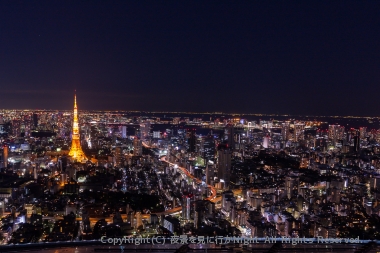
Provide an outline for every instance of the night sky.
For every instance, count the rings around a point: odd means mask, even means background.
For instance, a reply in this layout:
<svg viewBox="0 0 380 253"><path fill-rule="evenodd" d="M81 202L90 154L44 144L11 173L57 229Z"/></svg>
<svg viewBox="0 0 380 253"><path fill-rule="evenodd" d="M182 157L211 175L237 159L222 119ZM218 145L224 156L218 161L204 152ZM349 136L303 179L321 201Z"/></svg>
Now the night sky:
<svg viewBox="0 0 380 253"><path fill-rule="evenodd" d="M268 113L314 115L380 115L380 1L139 1L0 1L0 108L31 109L71 109L74 89L77 89L79 109L170 111L195 111L200 112L215 111L249 113Z"/></svg>

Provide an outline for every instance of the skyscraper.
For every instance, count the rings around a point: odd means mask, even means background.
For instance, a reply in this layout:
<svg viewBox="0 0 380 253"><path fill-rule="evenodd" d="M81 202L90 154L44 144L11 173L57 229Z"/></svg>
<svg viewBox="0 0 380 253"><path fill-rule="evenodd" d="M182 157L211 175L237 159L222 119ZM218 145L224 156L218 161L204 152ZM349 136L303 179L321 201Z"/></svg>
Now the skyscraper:
<svg viewBox="0 0 380 253"><path fill-rule="evenodd" d="M293 139L296 143L297 142L301 140L304 140L304 132L305 124L303 123L295 123L294 126L294 135Z"/></svg>
<svg viewBox="0 0 380 253"><path fill-rule="evenodd" d="M75 93L74 100L74 110L73 121L72 138L72 142L71 147L69 152L69 156L71 156L74 160L81 161L87 160L87 159L83 151L82 150L80 143L79 129L78 116L77 106L76 99L76 95Z"/></svg>
<svg viewBox="0 0 380 253"><path fill-rule="evenodd" d="M150 127L150 122L148 121L145 122L140 124L140 127L141 139L144 140L148 138L149 138L150 134L151 126Z"/></svg>
<svg viewBox="0 0 380 253"><path fill-rule="evenodd" d="M188 220L190 219L191 211L191 199L192 195L191 194L187 194L182 196L182 218Z"/></svg>
<svg viewBox="0 0 380 253"><path fill-rule="evenodd" d="M212 135L208 135L210 136L205 137L203 144L203 156L205 160L206 164L209 161L215 161L215 143L214 138Z"/></svg>
<svg viewBox="0 0 380 253"><path fill-rule="evenodd" d="M134 151L133 149L133 155L137 156L141 156L142 154L142 141L136 137L135 138L133 142Z"/></svg>
<svg viewBox="0 0 380 253"><path fill-rule="evenodd" d="M287 195L288 199L289 199L294 196L295 196L294 192L294 188L297 187L298 189L298 184L299 182L297 177L293 176L287 176L285 179L285 191Z"/></svg>
<svg viewBox="0 0 380 253"><path fill-rule="evenodd" d="M281 135L283 140L286 141L289 139L290 130L290 126L289 122L285 122L283 123L282 124Z"/></svg>
<svg viewBox="0 0 380 253"><path fill-rule="evenodd" d="M215 169L215 165L213 163L209 163L207 164L206 165L206 184L211 185L215 184L214 183Z"/></svg>
<svg viewBox="0 0 380 253"><path fill-rule="evenodd" d="M342 140L344 136L344 132L345 130L344 126L342 126L335 124L337 125L329 125L328 136L328 138L333 142L333 146L334 144L335 146L338 140Z"/></svg>
<svg viewBox="0 0 380 253"><path fill-rule="evenodd" d="M263 139L263 144L262 144L264 148L268 148L269 146L270 139L269 135L266 135Z"/></svg>
<svg viewBox="0 0 380 253"><path fill-rule="evenodd" d="M359 135L360 139L362 139L366 138L367 134L367 127L360 127L359 131L360 135L360 137Z"/></svg>
<svg viewBox="0 0 380 253"><path fill-rule="evenodd" d="M123 139L127 138L127 126L122 126L122 137Z"/></svg>
<svg viewBox="0 0 380 253"><path fill-rule="evenodd" d="M121 166L122 165L124 161L124 157L122 147L120 146L116 146L115 149L115 156L116 164L117 166Z"/></svg>
<svg viewBox="0 0 380 253"><path fill-rule="evenodd" d="M136 214L136 228L137 228L143 225L142 220L142 215L140 211L137 211Z"/></svg>
<svg viewBox="0 0 380 253"><path fill-rule="evenodd" d="M38 116L35 112L33 115L33 129L37 129L38 125Z"/></svg>
<svg viewBox="0 0 380 253"><path fill-rule="evenodd" d="M228 187L230 182L231 161L232 155L232 150L225 146L221 145L218 150L218 177L220 181L224 181L225 182L225 186Z"/></svg>
<svg viewBox="0 0 380 253"><path fill-rule="evenodd" d="M196 138L195 129L193 128L191 129L186 130L188 131L188 144L189 148L188 151L191 152L195 152L196 150Z"/></svg>
<svg viewBox="0 0 380 253"><path fill-rule="evenodd" d="M8 164L8 146L4 145L1 149L0 147L0 168L6 168Z"/></svg>
<svg viewBox="0 0 380 253"><path fill-rule="evenodd" d="M229 190L230 191L226 191L222 193L222 207L224 210L228 209L227 206L228 205L227 202L234 198L234 196L233 192Z"/></svg>
<svg viewBox="0 0 380 253"><path fill-rule="evenodd" d="M353 141L354 139L353 143L354 141L354 151L357 152L360 150L360 137L361 136L357 135L355 137L354 135Z"/></svg>
<svg viewBox="0 0 380 253"><path fill-rule="evenodd" d="M234 126L232 124L228 124L225 129L225 138L227 141L228 146L233 149L235 148L234 131Z"/></svg>

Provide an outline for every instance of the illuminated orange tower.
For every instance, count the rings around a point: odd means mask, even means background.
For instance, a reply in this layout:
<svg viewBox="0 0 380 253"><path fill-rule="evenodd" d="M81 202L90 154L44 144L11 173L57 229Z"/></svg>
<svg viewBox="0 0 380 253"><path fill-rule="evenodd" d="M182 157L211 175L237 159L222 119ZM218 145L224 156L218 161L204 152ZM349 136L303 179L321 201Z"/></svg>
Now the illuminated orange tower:
<svg viewBox="0 0 380 253"><path fill-rule="evenodd" d="M72 142L69 154L74 160L80 161L87 160L87 159L83 151L82 150L80 143L79 128L78 119L78 115L76 99L76 95L75 93L74 100L74 112L73 121L72 138Z"/></svg>

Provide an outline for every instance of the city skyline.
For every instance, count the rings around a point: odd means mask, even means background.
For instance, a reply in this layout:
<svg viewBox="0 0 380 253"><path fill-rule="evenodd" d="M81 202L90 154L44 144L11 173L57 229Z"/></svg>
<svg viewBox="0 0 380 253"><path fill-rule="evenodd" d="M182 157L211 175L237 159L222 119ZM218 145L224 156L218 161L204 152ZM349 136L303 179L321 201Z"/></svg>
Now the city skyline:
<svg viewBox="0 0 380 253"><path fill-rule="evenodd" d="M223 244L239 244L243 252L248 252L260 245L269 249L278 248L281 253L282 244L318 243L312 248L321 249L319 243L338 243L348 240L351 244L344 247L360 247L361 251L375 249L380 237L377 227L380 227L380 132L378 119L282 119L238 117L227 117L223 115L201 116L157 115L149 118L143 114L111 113L78 111L77 101L81 104L75 93L73 110L69 112L55 111L0 111L0 175L2 179L2 190L0 194L0 215L2 227L0 234L0 248L5 249L21 244L38 247L41 242L52 243L56 246L64 242L69 246L80 246L82 240L94 246L114 237L143 238L170 240L173 247L185 244L190 248L203 243L205 247L219 247L220 243L210 246L214 242L204 238L223 238ZM150 243L138 241L139 245ZM176 238L182 239L178 244Z"/></svg>
<svg viewBox="0 0 380 253"><path fill-rule="evenodd" d="M0 102L0 108L68 109L66 101L71 98L72 90L77 89L81 98L81 108L88 110L192 111L220 111L228 113L249 113L307 115L343 115L378 116L377 95L379 91L378 52L380 3L367 1L346 1L342 4L323 1L316 3L298 3L292 2L279 4L248 2L238 4L226 1L216 4L209 2L201 4L172 2L163 4L151 1L141 3L120 1L107 4L99 2L89 3L67 2L59 4L47 1L1 4L1 63L0 80L3 98Z"/></svg>
<svg viewBox="0 0 380 253"><path fill-rule="evenodd" d="M284 2L219 0L215 1L128 1L22 0L0 2L0 251L110 251L188 252L196 250L232 252L305 252L336 251L375 252L380 246L380 112L378 101L380 90L380 1L288 1Z"/></svg>

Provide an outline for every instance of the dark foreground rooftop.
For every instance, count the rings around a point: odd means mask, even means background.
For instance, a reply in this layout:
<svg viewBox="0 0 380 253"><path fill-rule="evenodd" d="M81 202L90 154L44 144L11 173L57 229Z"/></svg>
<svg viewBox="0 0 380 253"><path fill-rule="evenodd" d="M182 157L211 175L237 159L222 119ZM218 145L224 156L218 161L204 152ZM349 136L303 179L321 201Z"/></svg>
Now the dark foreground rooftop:
<svg viewBox="0 0 380 253"><path fill-rule="evenodd" d="M261 243L253 245L244 246L240 245L228 245L222 246L211 244L213 245L191 245L187 248L180 245L173 245L169 244L161 245L152 245L148 244L142 245L127 245L117 246L101 244L97 242L80 242L68 243L58 243L36 244L5 246L0 246L0 252L31 252L52 253L59 252L72 253L105 252L138 252L143 253L147 252L164 253L169 252L167 253L197 252L201 253L206 252L223 252L246 253L250 252L265 253L278 253L285 252L289 253L298 252L305 252L309 253L320 252L338 252L347 253L351 252L358 253L375 253L380 251L380 244L371 242L363 244L300 244L296 245L276 243L274 244L265 244Z"/></svg>

